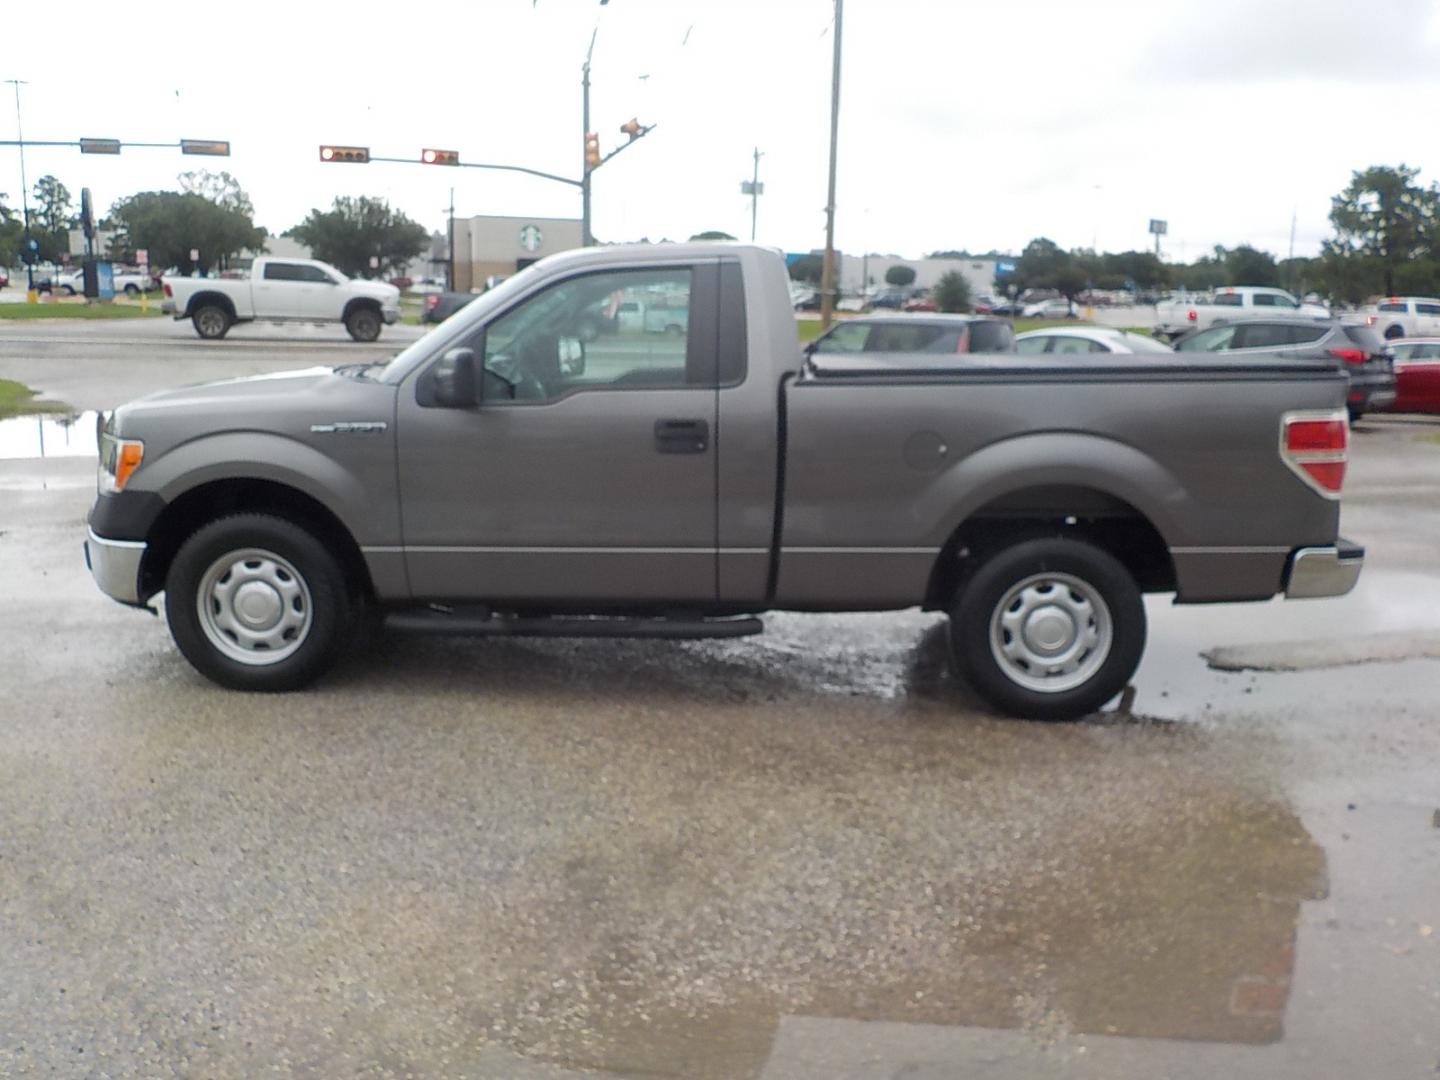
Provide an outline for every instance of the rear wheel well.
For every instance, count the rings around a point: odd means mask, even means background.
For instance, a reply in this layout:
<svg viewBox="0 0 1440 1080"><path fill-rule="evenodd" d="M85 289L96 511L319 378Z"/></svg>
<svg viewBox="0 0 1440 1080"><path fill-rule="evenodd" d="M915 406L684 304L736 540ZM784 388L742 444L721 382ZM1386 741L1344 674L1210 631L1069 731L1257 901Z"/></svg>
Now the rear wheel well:
<svg viewBox="0 0 1440 1080"><path fill-rule="evenodd" d="M214 520L241 512L269 514L296 524L315 536L334 556L344 572L353 596L371 599L375 593L360 548L344 524L323 503L300 491L279 482L255 479L232 479L217 481L192 489L168 504L150 530L141 571L141 593L144 600L162 590L172 561L184 541L200 528Z"/></svg>
<svg viewBox="0 0 1440 1080"><path fill-rule="evenodd" d="M217 306L226 312L232 321L237 321L237 313L232 299L221 292L200 292L191 297L186 308L186 315L192 316L203 307L210 306Z"/></svg>
<svg viewBox="0 0 1440 1080"><path fill-rule="evenodd" d="M1142 592L1168 592L1177 589L1176 576L1168 545L1153 524L1129 503L1092 488L1057 486L1033 488L1005 495L978 509L951 534L932 570L924 607L928 610L948 610L971 573L993 553L1027 540L1042 537L1070 538L1091 543L1112 555L1130 572Z"/></svg>

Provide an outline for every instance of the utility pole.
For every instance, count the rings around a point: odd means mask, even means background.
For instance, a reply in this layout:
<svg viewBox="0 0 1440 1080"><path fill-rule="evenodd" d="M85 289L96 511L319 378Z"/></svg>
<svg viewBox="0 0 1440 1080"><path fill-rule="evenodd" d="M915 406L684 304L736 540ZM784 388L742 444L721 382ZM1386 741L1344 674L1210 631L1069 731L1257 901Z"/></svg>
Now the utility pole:
<svg viewBox="0 0 1440 1080"><path fill-rule="evenodd" d="M593 246L593 241L591 234L591 167L588 162L582 161L582 178L581 183L582 205L582 247ZM590 77L591 59L598 27L597 22L582 70L582 140L587 140L590 130Z"/></svg>
<svg viewBox="0 0 1440 1080"><path fill-rule="evenodd" d="M35 296L34 276L33 271L34 253L31 249L31 238L26 174L25 173L23 127L21 119L20 93L19 86L29 84L22 80L10 79L6 81L14 87L17 117L17 131L21 178L22 210L24 237L25 260L27 271L27 298L33 300Z"/></svg>
<svg viewBox="0 0 1440 1080"><path fill-rule="evenodd" d="M455 291L455 268L456 264L454 246L455 241L454 232L454 190L453 185L450 189L450 197L447 227L447 272L446 287L447 291Z"/></svg>
<svg viewBox="0 0 1440 1080"><path fill-rule="evenodd" d="M839 97L840 93L843 0L834 0L834 39L828 195L826 210L826 242L822 272L821 317L822 329L829 326L833 319L836 277L834 242L834 227L837 163Z"/></svg>

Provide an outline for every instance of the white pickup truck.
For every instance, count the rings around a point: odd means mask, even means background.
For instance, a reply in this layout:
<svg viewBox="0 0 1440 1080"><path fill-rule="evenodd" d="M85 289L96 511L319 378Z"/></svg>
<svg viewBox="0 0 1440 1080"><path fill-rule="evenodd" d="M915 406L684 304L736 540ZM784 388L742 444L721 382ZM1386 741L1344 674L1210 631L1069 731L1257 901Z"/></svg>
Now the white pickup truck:
<svg viewBox="0 0 1440 1080"><path fill-rule="evenodd" d="M1330 319L1330 310L1318 305L1302 303L1289 293L1277 288L1254 286L1235 286L1217 290L1208 300L1200 296L1164 301L1156 305L1157 318L1156 333L1173 338L1193 330L1208 328L1216 323L1239 318L1264 317L1289 317L1319 319Z"/></svg>
<svg viewBox="0 0 1440 1080"><path fill-rule="evenodd" d="M1360 310L1366 324L1373 327L1387 340L1409 337L1424 337L1440 335L1440 299L1428 297L1387 297Z"/></svg>
<svg viewBox="0 0 1440 1080"><path fill-rule="evenodd" d="M393 324L399 317L399 289L388 284L350 279L331 265L315 260L264 257L255 259L248 279L164 277L162 309L178 319L189 318L201 338L216 339L223 337L233 324L259 319L269 321L342 322L353 339L364 342L376 341L383 325Z"/></svg>

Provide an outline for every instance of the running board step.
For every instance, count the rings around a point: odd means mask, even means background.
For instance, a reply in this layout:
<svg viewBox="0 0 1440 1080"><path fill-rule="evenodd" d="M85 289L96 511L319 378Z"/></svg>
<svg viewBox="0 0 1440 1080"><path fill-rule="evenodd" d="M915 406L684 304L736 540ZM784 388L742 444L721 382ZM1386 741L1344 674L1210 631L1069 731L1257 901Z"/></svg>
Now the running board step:
<svg viewBox="0 0 1440 1080"><path fill-rule="evenodd" d="M543 617L511 617L430 610L426 611L392 613L386 617L386 627L404 631L469 636L587 637L676 639L733 638L761 634L764 628L762 620L754 616L703 619L565 616Z"/></svg>

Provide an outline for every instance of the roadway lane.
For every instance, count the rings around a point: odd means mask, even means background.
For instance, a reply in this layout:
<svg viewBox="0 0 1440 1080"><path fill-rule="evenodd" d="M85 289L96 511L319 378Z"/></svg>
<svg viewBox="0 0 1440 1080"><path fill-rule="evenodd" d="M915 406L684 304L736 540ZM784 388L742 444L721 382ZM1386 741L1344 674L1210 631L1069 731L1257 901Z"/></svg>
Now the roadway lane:
<svg viewBox="0 0 1440 1080"><path fill-rule="evenodd" d="M388 358L425 334L422 327L398 325L385 328L379 341L368 345L352 341L341 326L251 324L235 327L222 341L201 341L188 322L154 319L0 321L0 378L21 382L48 398L64 401L79 409L106 408L165 387L316 365L332 365Z"/></svg>

